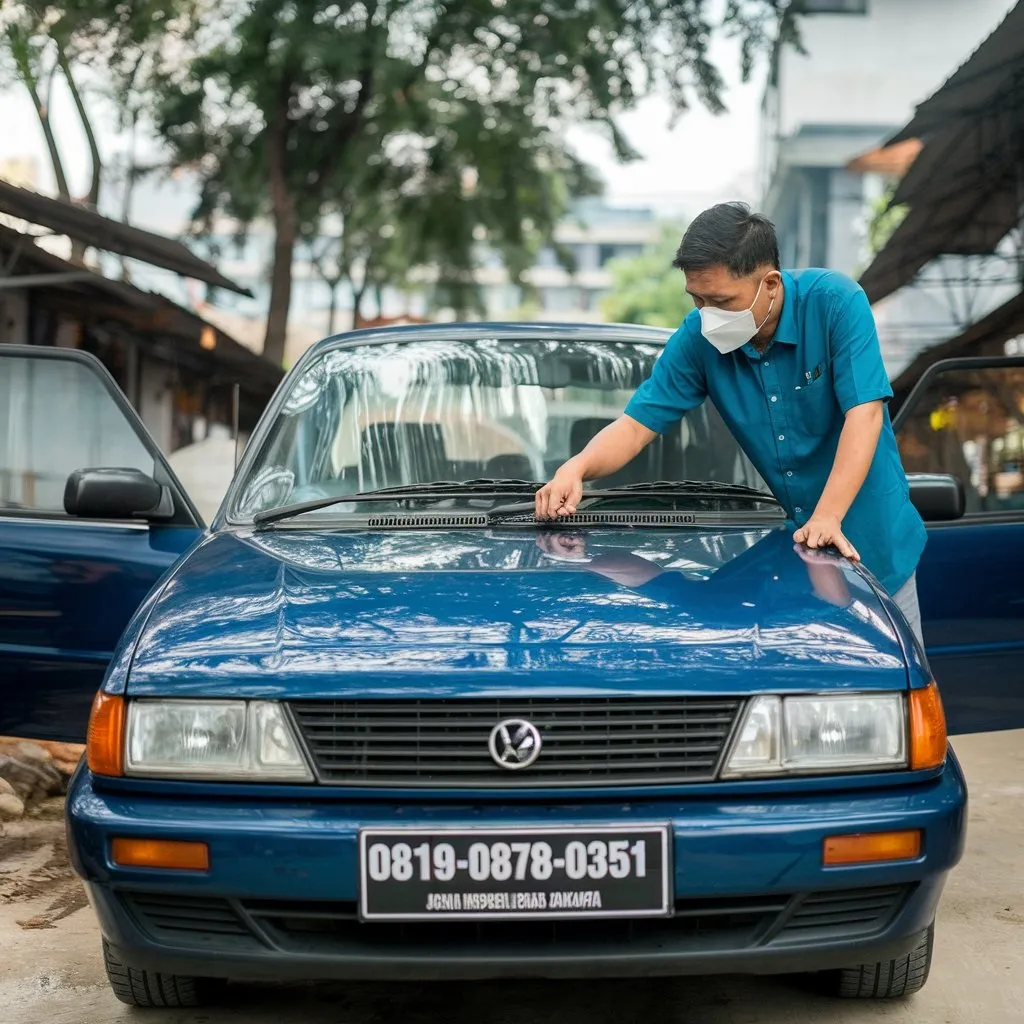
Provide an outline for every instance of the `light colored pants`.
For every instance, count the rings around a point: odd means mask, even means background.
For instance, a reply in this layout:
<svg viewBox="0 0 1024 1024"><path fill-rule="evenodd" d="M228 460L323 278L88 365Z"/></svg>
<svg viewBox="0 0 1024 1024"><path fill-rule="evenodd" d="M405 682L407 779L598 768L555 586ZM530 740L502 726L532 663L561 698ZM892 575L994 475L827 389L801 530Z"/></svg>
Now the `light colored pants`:
<svg viewBox="0 0 1024 1024"><path fill-rule="evenodd" d="M893 596L894 601L904 615L913 632L921 644L924 645L921 619L916 582L916 572Z"/></svg>

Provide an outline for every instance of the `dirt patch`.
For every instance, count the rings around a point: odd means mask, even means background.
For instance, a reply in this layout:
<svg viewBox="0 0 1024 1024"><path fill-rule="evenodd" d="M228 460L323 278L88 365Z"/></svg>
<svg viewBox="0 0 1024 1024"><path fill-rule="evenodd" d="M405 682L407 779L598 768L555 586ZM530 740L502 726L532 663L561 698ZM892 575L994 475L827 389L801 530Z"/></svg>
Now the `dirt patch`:
<svg viewBox="0 0 1024 1024"><path fill-rule="evenodd" d="M47 928L86 905L85 892L70 866L62 815L55 816L55 809L47 805L44 813L33 819L4 825L0 831L0 905L4 906L49 898L49 902L43 911L16 921L24 929Z"/></svg>

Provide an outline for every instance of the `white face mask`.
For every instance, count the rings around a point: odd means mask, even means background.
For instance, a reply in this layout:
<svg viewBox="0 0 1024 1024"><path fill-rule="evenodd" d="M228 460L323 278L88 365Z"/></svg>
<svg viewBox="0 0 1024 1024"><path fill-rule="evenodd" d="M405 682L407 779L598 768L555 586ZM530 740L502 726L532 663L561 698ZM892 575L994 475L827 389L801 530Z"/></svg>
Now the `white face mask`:
<svg viewBox="0 0 1024 1024"><path fill-rule="evenodd" d="M773 296L767 313L760 325L756 323L752 310L763 284L762 280L751 307L740 311L731 311L709 306L701 308L700 313L702 334L720 353L726 354L739 349L754 337L770 316L774 303Z"/></svg>

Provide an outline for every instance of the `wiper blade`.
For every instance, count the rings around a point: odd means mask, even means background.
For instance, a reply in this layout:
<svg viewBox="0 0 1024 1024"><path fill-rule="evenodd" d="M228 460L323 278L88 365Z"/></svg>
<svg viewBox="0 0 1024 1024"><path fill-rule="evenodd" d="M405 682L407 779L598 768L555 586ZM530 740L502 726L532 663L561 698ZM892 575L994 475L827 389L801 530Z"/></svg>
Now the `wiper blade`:
<svg viewBox="0 0 1024 1024"><path fill-rule="evenodd" d="M456 497L477 497L490 494L495 495L525 493L533 493L543 484L517 479L489 479L481 478L464 482L450 481L439 481L423 484L395 486L341 496L316 499L257 512L253 517L253 525L258 526L267 525L340 504L371 502L433 496Z"/></svg>
<svg viewBox="0 0 1024 1024"><path fill-rule="evenodd" d="M359 493L368 497L376 495L391 496L398 495L445 494L453 492L463 493L470 492L493 493L517 493L521 491L535 491L541 487L542 483L515 478L476 478L466 481L437 481L428 483L387 487Z"/></svg>
<svg viewBox="0 0 1024 1024"><path fill-rule="evenodd" d="M754 497L777 503L776 498L770 492L746 485L729 483L719 481L685 480L683 481L660 481L635 483L600 491L584 492L592 494L599 493L603 495L622 492L659 493L686 493L731 494Z"/></svg>

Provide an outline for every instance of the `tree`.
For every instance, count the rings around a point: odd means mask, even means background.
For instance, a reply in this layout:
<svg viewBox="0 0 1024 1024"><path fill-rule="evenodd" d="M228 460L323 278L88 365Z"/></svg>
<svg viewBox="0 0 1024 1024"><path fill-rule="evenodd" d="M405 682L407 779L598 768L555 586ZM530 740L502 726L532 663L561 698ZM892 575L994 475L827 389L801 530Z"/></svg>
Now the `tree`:
<svg viewBox="0 0 1024 1024"><path fill-rule="evenodd" d="M723 25L712 24L708 0L604 0L599 4L562 0L446 0L365 0L357 4L318 0L226 0L200 34L197 55L168 73L159 123L178 163L200 168L204 194L196 213L199 224L222 212L247 220L268 213L275 236L265 355L281 361L291 293L291 265L302 224L317 220L338 178L359 177L358 154L370 149L387 161L397 149L419 160L423 170L417 195L434 199L419 205L420 250L438 260L439 283L461 302L473 288L464 258L481 223L515 272L564 205L564 183L581 169L563 142L568 123L584 121L604 126L621 157L633 156L616 126L616 115L650 90L663 89L681 110L695 97L721 111L721 78L707 56L708 41L718 27L740 34L745 72L757 50L776 42L782 0L729 0ZM472 171L501 185L464 203L463 182Z"/></svg>
<svg viewBox="0 0 1024 1024"><path fill-rule="evenodd" d="M60 148L50 116L52 91L58 74L67 87L89 150L91 167L89 188L82 201L92 209L98 209L104 177L104 162L94 127L95 107L81 81L91 75L94 84L103 83L119 114L119 127L135 129L146 104L144 96L165 49L176 49L188 35L195 0L134 0L129 5L117 0L65 0L59 8L40 0L29 0L0 9L0 42L7 58L8 70L28 91L43 133L54 174L58 195L69 202L73 199ZM133 164L127 169L128 184L124 211L130 203L130 189L139 172ZM85 255L84 243L72 242L72 257L80 261Z"/></svg>
<svg viewBox="0 0 1024 1024"><path fill-rule="evenodd" d="M608 265L613 282L612 288L602 305L605 318L612 322L642 324L676 329L694 305L685 290L683 275L671 264L681 236L681 231L665 224L661 230L658 240L637 257L615 259Z"/></svg>

